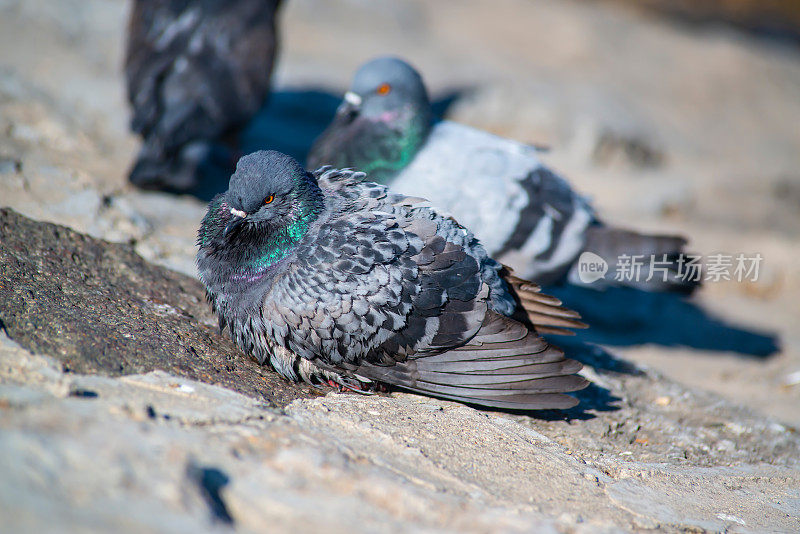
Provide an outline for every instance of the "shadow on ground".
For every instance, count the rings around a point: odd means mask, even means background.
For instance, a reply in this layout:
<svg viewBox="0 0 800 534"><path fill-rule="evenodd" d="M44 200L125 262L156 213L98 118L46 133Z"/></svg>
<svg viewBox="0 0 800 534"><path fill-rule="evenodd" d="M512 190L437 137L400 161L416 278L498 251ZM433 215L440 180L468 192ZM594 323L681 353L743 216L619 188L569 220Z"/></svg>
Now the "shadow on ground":
<svg viewBox="0 0 800 534"><path fill-rule="evenodd" d="M628 346L648 343L673 347L688 347L701 350L737 353L744 356L759 358L766 358L780 351L779 339L775 334L730 324L713 316L691 301L673 294L647 292L630 288L611 288L601 291L569 285L546 287L546 292L555 296L582 315L583 320L590 325L589 329L578 332L576 339L581 342L617 346Z"/></svg>
<svg viewBox="0 0 800 534"><path fill-rule="evenodd" d="M332 120L341 101L341 95L322 88L287 88L272 93L263 107L237 135L236 148L220 144L214 145L200 170L199 185L189 193L206 201L226 189L237 160L242 156L258 150L273 149L287 154L304 163L312 144ZM469 89L453 89L435 97L432 104L435 117L442 118L456 101L468 93Z"/></svg>

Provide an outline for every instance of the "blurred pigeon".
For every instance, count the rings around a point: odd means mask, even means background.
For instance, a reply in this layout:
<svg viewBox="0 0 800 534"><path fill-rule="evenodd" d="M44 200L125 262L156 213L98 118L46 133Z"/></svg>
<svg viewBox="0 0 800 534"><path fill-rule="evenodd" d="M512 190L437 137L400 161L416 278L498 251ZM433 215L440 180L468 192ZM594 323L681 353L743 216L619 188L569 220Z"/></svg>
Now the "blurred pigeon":
<svg viewBox="0 0 800 534"><path fill-rule="evenodd" d="M359 69L333 121L312 147L308 160L309 168L328 165L367 172L370 178L391 186L393 191L425 197L473 230L491 255L516 270L520 276L545 284L564 281L596 288L612 285L626 285L648 290L690 293L697 283L679 277L679 258L686 241L682 236L648 235L608 226L601 222L587 199L575 192L567 182L541 164L533 147L448 121L433 122L427 92L418 71L402 60L390 56L369 61ZM580 254L588 251L597 255L608 264L609 275L598 279L581 272ZM644 262L638 277L626 272L615 281L618 261L629 263L632 270L638 261ZM650 277L649 264L651 254L661 263ZM625 260L635 255L643 255L641 260ZM589 254L585 259L598 261Z"/></svg>
<svg viewBox="0 0 800 534"><path fill-rule="evenodd" d="M125 68L128 97L133 109L131 128L143 137L144 142L130 175L131 182L141 187L185 191L197 186L199 167L212 151L212 143L232 134L258 111L267 96L277 43L275 17L282 0L135 0L130 20Z"/></svg>
<svg viewBox="0 0 800 534"><path fill-rule="evenodd" d="M198 233L198 269L222 328L228 326L236 343L263 363L268 360L286 378L362 390L381 382L434 396L487 406L511 409L569 408L578 400L563 393L584 388L588 383L575 373L582 367L538 335L543 332L564 333L564 328L584 327L574 312L561 307L558 300L540 293L536 285L515 277L489 257L472 234L450 218L442 217L421 199L390 193L385 186L365 181L363 173L326 167L308 173L293 158L274 151L260 151L240 159L227 191L212 200Z"/></svg>

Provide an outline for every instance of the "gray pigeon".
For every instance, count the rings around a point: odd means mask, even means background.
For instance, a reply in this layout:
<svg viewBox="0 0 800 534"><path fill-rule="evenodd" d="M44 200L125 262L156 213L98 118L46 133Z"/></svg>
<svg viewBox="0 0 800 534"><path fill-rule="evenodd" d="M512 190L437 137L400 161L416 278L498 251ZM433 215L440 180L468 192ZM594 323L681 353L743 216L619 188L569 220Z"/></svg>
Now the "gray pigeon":
<svg viewBox="0 0 800 534"><path fill-rule="evenodd" d="M227 325L236 344L263 363L268 360L278 373L291 380L333 384L361 391L379 382L434 396L491 407L523 410L573 407L578 400L563 393L585 388L587 380L575 374L582 366L545 341L539 333L563 333L565 328L584 327L576 313L561 307L558 300L540 293L536 285L515 277L490 257L470 232L450 218L443 217L421 199L392 193L384 186L366 181L364 173L325 167L309 173L290 157L275 151L260 151L240 159L227 191L212 199L198 234L198 270L222 329Z"/></svg>
<svg viewBox="0 0 800 534"><path fill-rule="evenodd" d="M371 178L391 186L393 191L425 197L473 230L492 256L515 269L520 276L545 284L563 281L584 285L578 271L581 252L590 251L608 261L611 274L588 285L594 288L617 284L658 291L692 292L697 283L680 278L678 258L687 240L677 236L643 234L604 225L586 198L575 192L566 181L541 164L533 147L449 121L433 122L429 99L421 77L415 69L401 59L384 57L369 61L359 69L333 121L312 147L308 160L309 168L328 164L367 172ZM615 281L613 275L620 255L644 255L646 264L639 279ZM648 282L648 267L651 254L666 262Z"/></svg>
<svg viewBox="0 0 800 534"><path fill-rule="evenodd" d="M211 143L218 141L246 123L261 107L269 90L269 83L277 44L275 17L282 0L135 0L129 24L125 68L128 97L133 109L131 129L143 137L143 145L130 174L130 181L140 187L188 190L197 185L199 167L211 150Z"/></svg>

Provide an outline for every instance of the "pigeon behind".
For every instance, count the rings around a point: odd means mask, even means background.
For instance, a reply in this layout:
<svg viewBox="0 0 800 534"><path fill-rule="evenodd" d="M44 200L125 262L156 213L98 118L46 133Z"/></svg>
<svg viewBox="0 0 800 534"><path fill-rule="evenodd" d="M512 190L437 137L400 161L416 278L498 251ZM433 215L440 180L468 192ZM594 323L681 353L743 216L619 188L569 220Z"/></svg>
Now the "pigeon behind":
<svg viewBox="0 0 800 534"><path fill-rule="evenodd" d="M143 138L143 145L130 172L130 181L139 187L185 191L197 187L202 164L216 147L227 153L238 130L261 108L267 95L277 46L275 19L282 0L135 0L129 23L125 70L128 96L133 112L130 128Z"/></svg>
<svg viewBox="0 0 800 534"><path fill-rule="evenodd" d="M573 407L578 401L565 393L585 388L587 381L576 374L582 366L541 337L541 333L564 333L566 329L584 327L576 313L561 307L558 300L540 293L536 285L518 278L489 257L472 233L450 218L442 216L424 200L390 192L385 186L366 181L364 173L326 167L309 173L290 157L274 151L261 151L240 159L227 191L212 199L198 234L198 269L222 328L227 326L235 342L262 363L269 362L284 378L316 384L331 383L354 389L365 389L381 382L429 395L496 408L524 410Z"/></svg>
<svg viewBox="0 0 800 534"><path fill-rule="evenodd" d="M647 290L690 293L698 284L681 276L679 259L687 240L678 236L644 234L604 224L586 198L574 191L566 181L541 163L533 147L450 121L434 122L426 89L419 73L405 61L392 57L381 57L368 62L359 69L332 122L315 143L308 158L309 168L325 165L361 170L398 192L424 196L474 231L492 256L515 269L519 275L544 284L564 282L587 285L581 280L579 258L583 252L594 252L607 262L611 273L615 273L620 257L641 255L646 261L639 278L626 277L616 280L611 276L595 281L588 286L599 289L607 285L627 285ZM651 277L647 268L651 254L664 263L663 271Z"/></svg>

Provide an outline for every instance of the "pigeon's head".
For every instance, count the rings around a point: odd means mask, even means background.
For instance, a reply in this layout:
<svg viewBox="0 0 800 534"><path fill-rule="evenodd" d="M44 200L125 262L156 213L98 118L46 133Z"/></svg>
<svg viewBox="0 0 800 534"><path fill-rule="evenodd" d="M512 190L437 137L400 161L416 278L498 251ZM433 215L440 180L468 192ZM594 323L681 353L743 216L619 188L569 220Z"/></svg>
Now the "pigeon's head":
<svg viewBox="0 0 800 534"><path fill-rule="evenodd" d="M425 86L419 73L405 61L394 57L380 57L363 64L355 74L351 87L345 95L340 112L380 119L390 120L400 111L409 110L426 115L430 113L430 104Z"/></svg>
<svg viewBox="0 0 800 534"><path fill-rule="evenodd" d="M288 228L299 221L308 219L309 215L315 215L321 209L322 195L314 177L307 173L294 158L276 151L258 151L241 158L230 180L228 190L225 194L225 200L231 215L230 222L224 230L225 237L245 229L256 230L262 233Z"/></svg>

